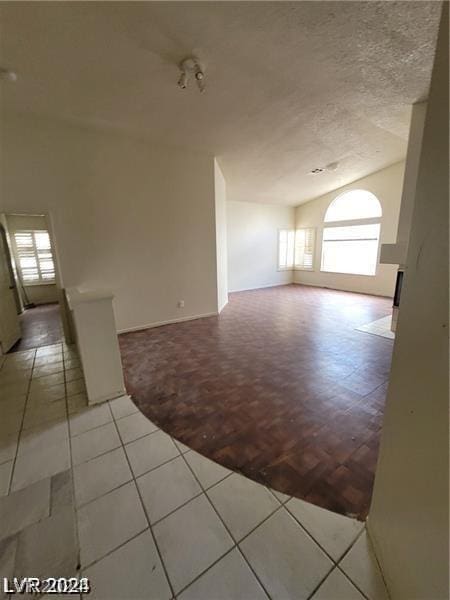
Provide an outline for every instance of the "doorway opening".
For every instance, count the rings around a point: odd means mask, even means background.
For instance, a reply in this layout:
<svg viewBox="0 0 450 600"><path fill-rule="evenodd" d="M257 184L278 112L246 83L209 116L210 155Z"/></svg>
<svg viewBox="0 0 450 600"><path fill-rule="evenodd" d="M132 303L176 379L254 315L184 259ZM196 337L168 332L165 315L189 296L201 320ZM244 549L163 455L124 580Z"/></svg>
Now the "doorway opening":
<svg viewBox="0 0 450 600"><path fill-rule="evenodd" d="M0 345L2 353L22 351L53 344L63 341L64 333L60 303L62 295L58 281L54 245L46 215L14 214L0 215L0 232L1 236L0 253Z"/></svg>

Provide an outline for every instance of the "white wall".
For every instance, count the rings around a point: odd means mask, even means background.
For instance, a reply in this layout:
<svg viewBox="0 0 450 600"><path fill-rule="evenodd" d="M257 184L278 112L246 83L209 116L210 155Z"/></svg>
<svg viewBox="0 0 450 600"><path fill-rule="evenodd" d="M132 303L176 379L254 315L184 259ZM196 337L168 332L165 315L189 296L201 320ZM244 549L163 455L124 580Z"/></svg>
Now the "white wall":
<svg viewBox="0 0 450 600"><path fill-rule="evenodd" d="M228 302L228 286L227 241L227 225L226 202L226 183L219 165L215 159L214 161L215 212L216 236L216 250L217 272L217 283L218 311L220 312Z"/></svg>
<svg viewBox="0 0 450 600"><path fill-rule="evenodd" d="M382 439L368 524L390 593L392 600L441 600L448 598L449 568L449 378L449 272L448 268L449 246L448 234L449 212L448 83L448 4L444 3L444 13L437 50L425 123L403 288L384 419Z"/></svg>
<svg viewBox="0 0 450 600"><path fill-rule="evenodd" d="M422 144L422 138L427 106L427 102L420 102L412 106L408 143L400 207L396 242L392 244L382 244L380 254L380 262L384 264L394 264L403 267L406 261L406 257L409 240L417 180L418 168ZM392 319L396 319L396 310L395 308Z"/></svg>
<svg viewBox="0 0 450 600"><path fill-rule="evenodd" d="M295 209L290 207L231 201L227 203L227 220L228 234L227 238L228 252L228 279L230 291L235 291L292 283L292 271L278 271L278 230L284 228L293 228L295 220Z"/></svg>
<svg viewBox="0 0 450 600"><path fill-rule="evenodd" d="M160 147L155 148L131 138L68 126L55 122L8 115L2 122L2 168L0 212L50 213L63 287L83 285L87 288L111 289L115 295L115 313L119 330L140 327L158 322L217 312L216 250L214 196L214 157ZM185 300L185 308L177 308L177 300Z"/></svg>
<svg viewBox="0 0 450 600"><path fill-rule="evenodd" d="M393 296L395 285L397 266L384 264L378 264L375 276L354 275L320 272L322 242L323 222L326 211L333 199L344 191L355 189L365 189L375 194L381 203L383 214L381 223L380 244L387 243L394 243L396 239L405 164L401 162L391 166L299 206L296 211L296 227L316 227L316 239L314 265L314 272L304 271L295 271L295 282L305 284L385 296Z"/></svg>
<svg viewBox="0 0 450 600"><path fill-rule="evenodd" d="M405 247L405 257L408 246L411 227L415 193L417 182L418 167L420 162L420 150L422 146L424 124L426 116L427 102L422 102L413 106L412 110L411 121L408 143L407 159L405 166L405 174L403 186L401 206L399 214L399 219L397 237L396 241L400 245Z"/></svg>

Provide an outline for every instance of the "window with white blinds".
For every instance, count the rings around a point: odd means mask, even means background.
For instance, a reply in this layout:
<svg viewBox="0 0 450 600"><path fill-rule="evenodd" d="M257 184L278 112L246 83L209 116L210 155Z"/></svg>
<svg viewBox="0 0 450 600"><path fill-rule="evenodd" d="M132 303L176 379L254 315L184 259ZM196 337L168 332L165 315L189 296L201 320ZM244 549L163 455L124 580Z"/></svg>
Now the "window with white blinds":
<svg viewBox="0 0 450 600"><path fill-rule="evenodd" d="M380 224L359 225L338 227L325 227L323 231L322 258L321 270L328 272L363 275L375 275L377 262L380 230Z"/></svg>
<svg viewBox="0 0 450 600"><path fill-rule="evenodd" d="M16 265L24 285L50 283L55 283L55 271L50 238L48 232L43 230L21 230L14 233L14 241L16 260Z"/></svg>
<svg viewBox="0 0 450 600"><path fill-rule="evenodd" d="M322 244L321 271L335 273L376 276L381 224L382 210L381 204L375 195L366 190L350 190L336 197L330 204L325 214Z"/></svg>
<svg viewBox="0 0 450 600"><path fill-rule="evenodd" d="M294 266L295 238L295 231L293 230L281 229L283 230L279 230L278 249L278 267L280 270L285 269L292 269Z"/></svg>
<svg viewBox="0 0 450 600"><path fill-rule="evenodd" d="M295 269L306 270L313 270L314 266L314 256L315 236L315 232L314 228L302 228L295 231L295 262L294 260Z"/></svg>

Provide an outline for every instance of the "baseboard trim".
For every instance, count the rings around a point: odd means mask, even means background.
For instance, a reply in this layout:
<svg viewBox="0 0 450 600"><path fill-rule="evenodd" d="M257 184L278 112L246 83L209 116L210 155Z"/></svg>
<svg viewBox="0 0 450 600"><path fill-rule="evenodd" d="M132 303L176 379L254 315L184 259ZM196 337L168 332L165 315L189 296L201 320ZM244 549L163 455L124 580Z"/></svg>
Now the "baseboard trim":
<svg viewBox="0 0 450 600"><path fill-rule="evenodd" d="M268 288L275 287L279 287L288 285L292 285L293 281L289 282L283 283L276 283L263 285L255 286L256 287L243 288L232 290L231 289L229 293L234 293L238 292L249 291Z"/></svg>
<svg viewBox="0 0 450 600"><path fill-rule="evenodd" d="M219 312L212 312L173 319L172 319L145 324L129 328L121 329L117 331L118 334L139 331L171 324L194 320L208 317L217 316Z"/></svg>
<svg viewBox="0 0 450 600"><path fill-rule="evenodd" d="M390 299L393 299L393 296L386 295L378 293L353 290L328 286L309 283L304 282L294 281L293 283L296 285L300 285L304 286L313 287L321 289L328 289L334 291L339 291L364 295L368 295L373 296Z"/></svg>

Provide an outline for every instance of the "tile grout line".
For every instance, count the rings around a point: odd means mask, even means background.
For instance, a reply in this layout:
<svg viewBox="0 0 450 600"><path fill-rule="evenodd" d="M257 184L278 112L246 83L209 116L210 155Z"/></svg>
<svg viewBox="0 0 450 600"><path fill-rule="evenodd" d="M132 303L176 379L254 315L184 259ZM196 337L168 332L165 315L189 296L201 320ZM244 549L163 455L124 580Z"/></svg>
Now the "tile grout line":
<svg viewBox="0 0 450 600"><path fill-rule="evenodd" d="M237 548L249 566L250 569L255 576L257 580L260 584L263 590L266 591L253 569L234 540L227 527L220 516L207 495L205 491L212 488L220 483L232 475L233 475L234 471L232 471L224 477L207 488L202 485L198 479L195 473L185 459L184 456L189 453L191 449L183 453L181 451L176 444L171 436L159 428L155 431L160 431L168 435L179 453L179 455L174 457L173 458L142 474L137 477L135 476L130 463L129 464L130 468L132 472L136 487L148 521L150 530L156 546L162 564L171 588L172 590L172 585L163 559L161 554L157 543L156 538L153 532L153 526L159 523L181 508L185 506L195 499L205 495L210 504L213 506L213 510L215 511L231 538L234 543L228 551L222 555L215 561L199 574L186 586L179 591L175 594L173 590L173 598L180 594L195 581L205 573L225 556L234 549ZM171 462L178 458L183 458L184 462L187 466L202 491L198 494L187 501L154 523L150 523L150 519L149 518L137 483L137 479L142 476L159 468ZM278 510L282 506L280 502L280 506L271 513L272 514ZM115 418L110 407L111 412L114 420ZM124 443L123 447L126 455L125 445ZM266 593L270 599L270 597L266 592ZM277 499L278 503L280 501Z"/></svg>
<svg viewBox="0 0 450 600"><path fill-rule="evenodd" d="M66 373L65 364L65 359L64 346L63 348L63 370L64 378L65 400L66 414L68 434L69 451L70 469L70 474L72 485L72 490L74 514L74 525L77 548L77 570L79 574L81 571L81 547L79 535L78 520L77 515L76 504L75 487L74 470L72 450L72 444L70 420L69 407L69 402L67 392L66 380L65 371ZM80 598L84 597L82 593L80 593Z"/></svg>
<svg viewBox="0 0 450 600"><path fill-rule="evenodd" d="M128 417L130 417L138 413L143 414L137 407L133 402L134 407L135 405L136 410L131 413L119 417L115 417L113 412L112 411L113 416L116 421L119 421ZM117 397L119 398L115 398L112 400L117 400L121 398L128 397L129 397L127 393L122 396ZM131 399L130 397L130 401L132 401ZM159 431L159 426L158 429Z"/></svg>
<svg viewBox="0 0 450 600"><path fill-rule="evenodd" d="M13 477L14 477L20 442L22 434L25 418L26 410L28 405L29 397L31 389L31 383L33 370L36 357L36 349L34 349L33 352L32 366L30 372L27 389L25 402L24 404L21 422L20 428L18 432L17 443L13 463L11 467L10 478L8 487L8 491L6 495L10 495L12 490Z"/></svg>
<svg viewBox="0 0 450 600"><path fill-rule="evenodd" d="M373 600L370 598L366 594L350 577L343 569L340 565L336 565L336 569L340 572L353 587L355 587L365 600Z"/></svg>
<svg viewBox="0 0 450 600"><path fill-rule="evenodd" d="M239 545L248 537L259 527L266 521L273 516L274 513L283 508L287 513L301 528L304 531L314 544L318 546L321 551L323 549L318 543L306 530L293 516L290 512L286 507L287 501L282 504L274 511L270 514L239 541ZM336 565L331 560L332 564L331 570L327 572L325 578L329 575ZM326 554L327 558L329 556Z"/></svg>
<svg viewBox="0 0 450 600"><path fill-rule="evenodd" d="M163 560L161 552L157 543L156 537L154 534L146 508L134 473L132 467L125 449L125 444L124 444L111 407L108 400L107 405L113 420L117 432L122 444L122 448L131 473L133 482L139 498L148 526L150 532L160 561L171 593L171 598L175 598L175 592L165 564Z"/></svg>
<svg viewBox="0 0 450 600"><path fill-rule="evenodd" d="M366 526L365 526L358 535L353 542L342 556L336 566L339 571L348 579L361 594L366 600L371 600L361 588L353 580L346 572L342 566L341 568L341 564L345 557L350 553L351 549L355 546L357 542L363 535L366 530Z"/></svg>
<svg viewBox="0 0 450 600"><path fill-rule="evenodd" d="M59 361L56 361L56 365L57 364L61 363L61 368L57 368L59 369L50 373L46 373L43 375L37 375L36 374L35 379L41 379L42 377L46 377L52 375L56 375L60 373L64 372L64 365L63 360ZM35 367L36 369L45 368L45 367L54 364L52 363L48 363L45 365L38 365Z"/></svg>
<svg viewBox="0 0 450 600"><path fill-rule="evenodd" d="M322 585L334 571L336 569L336 565L332 562L331 568L326 574L319 582L313 590L307 597L306 600L314 600L314 596L319 589Z"/></svg>
<svg viewBox="0 0 450 600"><path fill-rule="evenodd" d="M14 465L13 464L11 470L10 475L10 479L8 487L8 491L7 496L9 493L9 489L12 481L13 469ZM1 363L0 368L0 372L1 372L6 362L6 355L3 355L3 360ZM10 600L12 596L9 592L5 597L9 600ZM17 454L18 446L18 437L17 440L16 452ZM10 461L6 461L4 462L8 462Z"/></svg>
<svg viewBox="0 0 450 600"><path fill-rule="evenodd" d="M110 550L100 557L93 560L85 565L80 567L80 573L83 573L99 563L106 558L107 558L126 545L140 536L151 529L147 526L147 527L128 538ZM175 599L171 596L171 600Z"/></svg>
<svg viewBox="0 0 450 600"><path fill-rule="evenodd" d="M391 595L387 583L381 564L378 558L372 538L368 529L366 527L366 534L368 542L377 566L385 589L388 600L391 600Z"/></svg>
<svg viewBox="0 0 450 600"><path fill-rule="evenodd" d="M109 453L119 449L120 448L126 448L121 443L120 445L109 449L101 453L86 460L81 461L80 463L74 464L74 468L75 468L93 461L104 456ZM159 465L148 470L139 475L135 475L135 478L138 479L143 476L158 469L158 468L163 466L180 457L176 456L163 462ZM114 425L113 421L109 422L104 425ZM100 497L110 492L108 491L101 495L96 497ZM116 487L120 487L123 485L121 484ZM92 429L88 431L93 431ZM88 504L89 502L85 503Z"/></svg>
<svg viewBox="0 0 450 600"><path fill-rule="evenodd" d="M377 568L380 574L386 593L388 600L390 599L390 595L382 569L377 556L374 550L373 544L366 526L365 526L358 537L350 547L353 547L365 531L368 540L368 544L375 560ZM337 565L340 570L353 584L364 596L367 600L371 600L367 596L351 578L350 575L345 572L343 567L339 564ZM341 558L340 563L349 553L352 548L349 548L346 552Z"/></svg>
<svg viewBox="0 0 450 600"><path fill-rule="evenodd" d="M113 415L113 420L109 421L88 429L79 433L72 435L73 438L76 438L86 433L91 432L112 423L115 419ZM125 446L154 433L161 430L158 428L151 432L145 434L127 442L121 441L121 445ZM104 402L91 406L92 409L97 406L99 407L110 401L104 401ZM118 419L119 421L129 416L132 416L138 413L132 413L129 415L127 415ZM70 416L75 416L83 410L70 413ZM87 406L82 408L89 408L89 404ZM72 394L69 398L74 395L77 394Z"/></svg>
<svg viewBox="0 0 450 600"><path fill-rule="evenodd" d="M283 502L279 500L267 486L260 485L269 491L279 503L280 505L260 522L237 542L234 537L207 494L211 489L218 485L225 479L235 473L240 476L241 474L233 472L225 478L206 488L204 488L187 462L185 461L199 484L204 490L204 492L213 508L228 532L230 536L235 543L231 549L200 574L179 592L180 594L189 587L223 558L227 554L236 547L269 597L270 596L241 549L240 544L266 521L282 508L286 510L290 516L301 528L306 534L324 553L330 560L332 564L330 569L316 587L308 598L312 598L313 595L335 568L338 567L338 564L360 537L365 529L365 524L338 561L334 559L310 533L298 519L291 513L286 505L294 497L290 497ZM192 499L186 502L183 506L189 503ZM355 586L359 591L359 587ZM174 512L179 509L175 509Z"/></svg>
<svg viewBox="0 0 450 600"><path fill-rule="evenodd" d="M192 501L202 496L205 493L202 491L200 491L193 496L188 500L184 502L168 513L166 514L162 517L151 523L151 526L154 527L172 515L180 509L183 508Z"/></svg>
<svg viewBox="0 0 450 600"><path fill-rule="evenodd" d="M349 550L360 536L362 532L366 528L364 523L361 531L357 533L353 541L349 545L343 553L340 558L336 560L322 545L303 524L291 511L288 506L284 505L289 514L300 526L303 530L320 548L333 563L336 567L341 559L347 554ZM304 502L303 500L300 501Z"/></svg>
<svg viewBox="0 0 450 600"><path fill-rule="evenodd" d="M133 475L131 478L126 481L119 484L113 488L108 490L81 504L77 505L77 509L84 507L118 489L133 481ZM165 461L143 473L138 475L134 475L136 481L142 477L157 470L182 457L179 454ZM116 447L115 447L89 459L73 465L74 469L93 461L119 449L126 449L122 444ZM198 494L186 501L181 505L168 513L163 517L152 523L152 525L155 525L180 508L188 503L195 498L204 493L203 490ZM207 488L205 488L205 491L211 489L232 475L235 472L231 472L224 477ZM113 421L105 424L106 425L114 425ZM184 452L187 454L190 452Z"/></svg>
<svg viewBox="0 0 450 600"><path fill-rule="evenodd" d="M78 467L85 464L90 462L96 459L104 456L110 452L112 452L122 447L120 443L119 445L112 447L111 448L93 456L89 458L76 463L73 463L73 468ZM75 438L79 436L75 436L71 438L71 444L73 439L77 439ZM105 425L110 425L114 424L111 421L110 423L106 423ZM88 432L85 433L89 433L89 430Z"/></svg>
<svg viewBox="0 0 450 600"><path fill-rule="evenodd" d="M246 563L267 596L270 599L272 599L266 588L260 580L252 566L240 548L239 545L242 541L237 542L226 524L209 497L204 487L201 483L194 471L186 459L181 455L185 463L200 486L210 505L220 520L231 539L234 543L231 549L217 560L215 564L225 556L230 551L237 548ZM179 591L177 595L181 593L190 586L209 570L214 565L211 565L203 571L186 586ZM249 535L266 520L278 511L282 506L281 502L279 507L278 507L251 531L246 535ZM211 486L207 489L211 489L214 486ZM248 536L244 536L243 540Z"/></svg>
<svg viewBox="0 0 450 600"><path fill-rule="evenodd" d="M288 498L287 499L283 501L278 498L274 492L274 491L273 489L268 486L264 486L278 501L279 502L284 506L293 498L295 497L293 496L288 496ZM278 493L282 493L284 492L280 492ZM242 476L246 477L245 475ZM276 491L278 491L279 490L275 490ZM264 484L259 484L262 485Z"/></svg>
<svg viewBox="0 0 450 600"><path fill-rule="evenodd" d="M77 510L90 504L96 500L103 497L133 481L133 475L131 478L87 501L77 506ZM134 475L136 481L142 477L157 470L182 457L179 455L167 460L143 473L138 475ZM93 461L119 449L124 449L124 446L120 445L80 463L74 465L74 469ZM163 520L177 510L188 503L195 498L204 493L203 488L202 491L172 510L163 517L152 523L153 526ZM222 482L233 474L232 472L207 488L205 490L209 490ZM113 422L109 422L108 424L113 424Z"/></svg>
<svg viewBox="0 0 450 600"><path fill-rule="evenodd" d="M331 565L330 569L326 574L319 582L307 599L311 599L318 589L337 567L345 576L350 582L361 594L366 600L370 600L365 594L342 569L339 564L348 553L366 529L364 524L361 530L342 555L338 560L334 559L310 533L304 526L290 511L286 504L294 497L290 497L284 501L280 501L270 489L260 484L263 487L268 490L279 503L280 505L260 522L237 542L228 527L206 493L234 474L242 475L233 471L222 479L216 482L207 488L202 485L187 461L185 462L203 491L190 499L151 525L154 526L162 521L203 494L207 497L213 509L229 534L234 543L232 547L204 570L200 573L188 584L177 593L177 596L182 593L212 568L233 550L237 549L270 599L270 596L241 549L240 544L266 521L282 508L285 508L290 516L301 528L306 534L324 553L330 559ZM162 464L165 464L181 457L176 457ZM156 467L150 471L155 470L160 467Z"/></svg>
<svg viewBox="0 0 450 600"><path fill-rule="evenodd" d="M201 487L201 491L193 496L165 515L152 523L152 526L155 526L161 522L165 519L173 514L179 509L183 508L193 500L197 498L206 493ZM206 489L208 490L222 482L232 475L232 473L225 477L215 484ZM171 462L177 459L182 457L178 456L168 462ZM168 464L166 461L162 466ZM154 470L158 469L160 467L156 467Z"/></svg>
<svg viewBox="0 0 450 600"><path fill-rule="evenodd" d="M103 498L108 495L124 487L133 481L133 477L131 475L130 478L111 489L96 496L85 502L75 505L76 510L77 512L99 499ZM112 451L118 450L120 448L117 448Z"/></svg>
<svg viewBox="0 0 450 600"><path fill-rule="evenodd" d="M365 600L370 600L350 578L338 565L349 552L354 545L361 536L365 530L365 524L360 532L356 535L355 539L351 542L349 546L341 556L339 560L335 561L322 547L318 542L316 542L320 547L327 555L331 560L333 564L331 569L326 575L318 584L313 591L308 597L307 600L314 600L313 597L318 590L321 586L336 569L346 576L346 577L350 582L361 594ZM289 514L297 521L310 537L312 537L311 535L289 510Z"/></svg>
<svg viewBox="0 0 450 600"><path fill-rule="evenodd" d="M280 505L237 542L220 515L210 500L207 492L215 487L232 475L235 474L242 476L241 474L234 471L232 471L224 477L210 486L205 487L201 484L192 468L190 467L189 463L185 460L186 464L203 491L195 495L185 502L156 521L150 524L151 527L155 526L168 517L194 500L199 497L204 493L212 505L214 510L225 527L234 543L233 547L211 564L208 568L203 571L186 586L177 593L181 593L190 586L199 578L203 575L232 550L236 547L243 556L244 560L248 563L251 570L255 575L255 576L259 583L260 581L256 574L239 547L239 544L245 539L282 507L286 508L288 513L302 529L306 534L326 555L332 562L331 570L327 573L324 579L319 582L318 588L334 569L338 563L322 546L310 533L303 525L290 511L286 505L293 497L288 497L286 500L282 501L276 497L272 490L263 484L259 484L273 496ZM135 477L137 479L179 458L181 458L188 454L191 450L190 448L182 454L179 448L177 448L180 453L180 455L168 460L138 476ZM342 559L348 551L360 536L361 531L342 556ZM107 494L114 490L111 490L102 495L102 496ZM114 489L116 489L126 484L122 484ZM364 529L363 525L362 532Z"/></svg>
<svg viewBox="0 0 450 600"><path fill-rule="evenodd" d="M340 562L341 563L344 558L348 555L350 551L359 539L363 534L366 528L365 525L364 526L358 534L353 541L342 555L339 560L336 564L337 564L338 567Z"/></svg>
<svg viewBox="0 0 450 600"><path fill-rule="evenodd" d="M71 475L74 510L74 520L75 532L78 549L78 559L77 570L79 575L82 575L81 562L81 547L79 535L78 519L75 490L74 468L72 452L72 441L70 421L71 414L69 410L69 396L67 392L66 369L65 365L66 361L66 354L63 347L64 384L65 388L66 414L68 428L69 440L70 466ZM84 597L84 593L80 592L80 600ZM73 355L68 359L73 361ZM84 382L84 373L81 378ZM82 372L81 365L80 367ZM76 414L76 410L74 414Z"/></svg>
<svg viewBox="0 0 450 600"><path fill-rule="evenodd" d="M204 575L214 567L233 551L236 550L242 555L242 553L238 547L237 544L233 544L225 553L221 555L210 565L199 574L188 584L181 589L174 598L175 600L195 583ZM264 587L263 590L265 592Z"/></svg>

